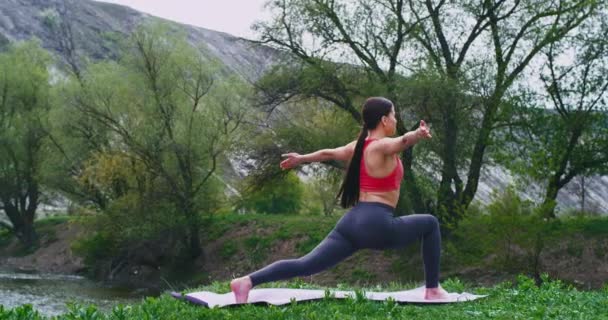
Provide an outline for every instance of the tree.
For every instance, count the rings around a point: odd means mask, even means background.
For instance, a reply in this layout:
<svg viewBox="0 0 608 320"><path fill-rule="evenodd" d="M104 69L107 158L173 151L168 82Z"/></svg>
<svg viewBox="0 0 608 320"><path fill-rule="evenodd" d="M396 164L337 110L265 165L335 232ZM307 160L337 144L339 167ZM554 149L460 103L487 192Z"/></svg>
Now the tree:
<svg viewBox="0 0 608 320"><path fill-rule="evenodd" d="M509 120L508 114L501 112L504 98L510 94L509 90L534 58L538 58L541 50L561 40L597 10L602 2L590 0L529 1L485 0L474 4L467 1L441 1L386 0L346 2L331 0L281 0L270 3L276 14L271 22L258 25L262 41L287 50L302 64L319 70L320 79L334 79L332 86L319 87L314 94L355 115L352 101L359 97L346 90L333 90L348 88L322 60L339 57L360 67L362 75L382 85L382 90L375 90L376 94L384 94L399 104L402 79L409 73L432 68L444 85L436 91L444 96L432 121L440 146L438 154L442 162L437 202L444 221L457 221L476 193L481 169L486 158L486 149L492 141L494 130ZM478 119L474 126L469 127L460 122L463 116ZM458 152L471 148L464 161L457 158ZM480 98L472 105L469 101L469 95ZM284 96L286 100L298 96L292 93ZM491 53L486 51L484 44L492 46ZM473 143L462 135L473 135ZM464 182L461 176L462 171L467 177ZM303 41L312 38L309 46ZM398 133L404 133L404 127L400 127ZM405 163L411 166L411 158ZM345 69L339 65L336 69Z"/></svg>
<svg viewBox="0 0 608 320"><path fill-rule="evenodd" d="M341 172L331 167L314 167L311 171L312 178L308 183L308 187L311 200L312 200L310 204L311 208L320 208L318 209L324 216L329 216L333 214L339 206L339 202L335 195L335 190L339 189L342 178Z"/></svg>
<svg viewBox="0 0 608 320"><path fill-rule="evenodd" d="M229 149L245 114L247 92L237 79L225 76L219 68L217 63L206 58L201 52L187 43L183 34L164 25L156 23L142 26L135 31L126 44L124 54L119 63L107 62L90 66L83 75L82 85L72 98L72 108L79 114L90 119L108 131L110 138L109 151L123 151L143 165L146 171L165 187L165 198L184 218L182 241L187 257L196 258L202 253L199 233L202 225L200 210L204 209L207 189L215 174L220 169L218 163Z"/></svg>
<svg viewBox="0 0 608 320"><path fill-rule="evenodd" d="M52 107L50 96L49 70L51 59L48 53L42 49L38 41L33 40L27 42L11 44L6 52L0 54L0 207L8 217L11 225L2 225L12 231L27 248L37 245L38 237L33 224L38 206L42 197L41 188L44 178L43 166L46 155L50 149L47 115Z"/></svg>
<svg viewBox="0 0 608 320"><path fill-rule="evenodd" d="M83 83L83 73L88 61L87 57L83 56L78 44L83 42L82 35L74 31L75 14L73 10L74 4L72 0L58 0L41 14L44 24L48 29L54 41L54 49L60 59L58 65L61 71L66 73L68 77L73 77L75 81L60 83L53 87L53 94L59 103L60 107L54 109L51 115L53 125L52 130L53 141L58 151L48 155L52 158L49 164L55 168L47 181L48 187L59 192L63 195L78 203L104 210L110 205L111 198L94 184L87 183L86 179L78 182L73 178L82 175L84 163L110 146L110 139L108 130L90 117L65 108L69 103L65 103L66 97L72 97L74 91L81 90ZM118 190L113 190L114 195L119 197Z"/></svg>
<svg viewBox="0 0 608 320"><path fill-rule="evenodd" d="M547 58L540 77L544 87L546 100L536 101L526 101L527 103L546 104L547 108L531 106L524 106L522 112L527 122L526 135L509 135L521 148L519 154L526 155L520 159L508 157L513 163L512 168L543 183L546 187L543 202L546 217L555 217L556 198L559 191L575 177L588 175L608 173L608 106L606 102L608 87L607 69L608 61L608 46L602 30L606 30L605 16L597 15L581 27L581 32L576 36L561 44L551 44L544 52ZM571 52L577 52L573 58L567 59Z"/></svg>
<svg viewBox="0 0 608 320"><path fill-rule="evenodd" d="M378 1L372 3L361 1L352 11L347 5L323 0L304 1L300 0L283 0L270 3L270 7L278 13L271 22L257 24L255 28L260 32L261 43L273 45L279 48L288 50L294 58L287 58L286 63L277 67L266 77L258 83L257 90L263 94L262 104L269 106L270 112L280 103L290 100L313 97L322 99L349 113L355 122L360 123L361 118L359 105L364 98L370 95L385 95L400 107L402 102L398 88L403 78L398 72L398 67L404 67L400 60L404 57L403 46L408 36L416 27L418 23L409 23L398 17L404 8L404 1L385 3ZM411 193L414 210L418 212L425 211L423 197L417 190L414 172L410 170L413 159L413 150L411 149L403 154L405 170L406 187ZM396 115L398 121L397 130L399 134L405 133L407 126L400 113ZM309 48L304 41L308 35L318 42L318 47ZM347 63L332 63L327 58L342 56ZM411 129L416 127L419 122L415 119L409 122ZM350 64L354 59L360 67Z"/></svg>

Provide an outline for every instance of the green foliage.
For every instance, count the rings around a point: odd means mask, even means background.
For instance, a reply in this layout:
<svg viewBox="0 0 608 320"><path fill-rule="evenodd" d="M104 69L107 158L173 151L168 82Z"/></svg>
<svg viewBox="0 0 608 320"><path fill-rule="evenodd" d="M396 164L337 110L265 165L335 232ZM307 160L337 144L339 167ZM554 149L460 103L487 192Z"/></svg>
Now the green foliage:
<svg viewBox="0 0 608 320"><path fill-rule="evenodd" d="M249 173L249 179L242 188L246 198L249 193L255 193L266 186L275 185L285 178L278 165L281 160L281 154L292 152L305 153L326 148L333 148L344 145L352 141L358 132L357 124L347 112L335 108L322 101L313 99L303 102L292 102L281 104L280 108L280 115L274 116L269 119L272 127L267 130L254 129L256 134L245 141L243 147L244 152L251 158L256 159L255 168ZM342 171L336 169L345 165L334 161L324 165L311 165L301 168L309 175L316 176L310 181L306 181L307 185L302 191L307 204L296 206L306 213L311 214L331 214L336 207L332 203L338 190L338 185L342 177ZM267 81L274 75L266 75Z"/></svg>
<svg viewBox="0 0 608 320"><path fill-rule="evenodd" d="M238 250L237 244L233 241L231 240L227 240L229 241L224 242L220 251L220 256L225 259L227 259L234 255Z"/></svg>
<svg viewBox="0 0 608 320"><path fill-rule="evenodd" d="M274 128L274 140L302 153L309 152L325 148L334 148L348 143L355 139L358 132L358 124L354 122L351 116L342 110L337 109L317 100L307 101L305 105L301 103L289 103L284 106L282 111L289 120L275 123Z"/></svg>
<svg viewBox="0 0 608 320"><path fill-rule="evenodd" d="M417 70L416 73L407 78L402 80L400 84L403 89L400 93L401 107L430 122L432 127L433 138L416 145L416 164L422 165L422 169L437 171L441 171L441 164L437 160L437 154L441 157L442 162L452 161L459 167L465 167L467 163L467 156L472 152L474 139L477 132L478 119L471 115L477 112L481 112L478 97L467 94L471 89L466 82L449 78L429 67ZM446 154L445 145L451 142L450 137L456 132L446 131L447 127L440 125L441 121L445 121L447 110L450 110L450 121L455 121L458 125L457 139L452 142L457 145L452 154ZM418 119L403 119L409 124L416 124Z"/></svg>
<svg viewBox="0 0 608 320"><path fill-rule="evenodd" d="M0 248L4 247L10 243L13 238L13 236L12 232L6 229L0 229Z"/></svg>
<svg viewBox="0 0 608 320"><path fill-rule="evenodd" d="M354 269L351 273L351 277L354 279L358 279L356 281L360 283L369 283L375 279L376 275L368 271L361 269L356 268L358 269Z"/></svg>
<svg viewBox="0 0 608 320"><path fill-rule="evenodd" d="M538 182L546 186L544 198L547 216L554 217L555 202L559 191L575 178L596 175L605 175L608 171L608 129L606 125L608 117L606 100L608 96L608 80L606 76L608 60L608 46L604 35L597 32L597 24L605 24L605 6L580 24L578 34L567 41L563 41L552 45L546 53L547 61L541 70L539 77L544 84L545 94L542 98L538 98L538 94L525 92L511 99L508 104L518 114L518 121L523 124L516 130L511 129L502 131L501 138L509 142L508 147L497 151L500 160L510 169L528 179ZM572 55L567 61L560 61L564 55ZM585 192L583 184L580 192Z"/></svg>
<svg viewBox="0 0 608 320"><path fill-rule="evenodd" d="M513 273L524 272L530 274L539 275L543 270L540 260L541 255L556 243L566 243L565 253L574 258L580 258L583 252L584 244L574 237L575 235L590 239L605 236L608 232L608 219L604 218L574 217L565 217L557 219L548 219L544 217L545 208L541 206L536 207L531 202L523 200L517 196L513 188L509 187L501 194L495 193L494 201L485 211L475 207L471 207L463 221L451 236L445 243L449 264L460 265L482 265L486 268L491 268Z"/></svg>
<svg viewBox="0 0 608 320"><path fill-rule="evenodd" d="M239 207L246 210L261 213L274 213L295 214L301 211L304 192L304 187L297 175L292 171L290 171L273 179L260 186L253 177L249 177L245 182L245 190L252 190L247 194L245 194L238 204Z"/></svg>
<svg viewBox="0 0 608 320"><path fill-rule="evenodd" d="M108 235L100 232L98 232L92 235L74 242L71 247L75 254L83 257L86 265L93 266L97 263L113 256L116 252L117 244L115 239Z"/></svg>
<svg viewBox="0 0 608 320"><path fill-rule="evenodd" d="M0 201L3 205L3 211L14 226L21 242L26 246L34 246L38 239L32 225L37 205L41 199L41 186L44 182L47 174L45 170L46 154L55 151L49 138L49 127L48 114L54 107L50 92L50 76L49 71L52 61L48 52L42 48L38 40L10 44L8 51L0 53L0 133ZM16 205L21 203L29 205Z"/></svg>
<svg viewBox="0 0 608 320"><path fill-rule="evenodd" d="M4 51L9 45L10 44L10 40L3 34L0 34L0 51Z"/></svg>
<svg viewBox="0 0 608 320"><path fill-rule="evenodd" d="M582 230L586 235L595 236L604 236L608 234L608 221L607 217L602 219L592 219L594 220L586 219L580 219L584 222Z"/></svg>
<svg viewBox="0 0 608 320"><path fill-rule="evenodd" d="M106 318L97 308L96 306L92 305L83 306L78 304L68 304L68 312L61 317L67 320L93 320L102 319Z"/></svg>
<svg viewBox="0 0 608 320"><path fill-rule="evenodd" d="M230 213L225 213L221 214L216 214L209 217L206 221L208 231L205 236L205 241L213 241L217 239L223 235L228 231L237 227L246 225L252 221L259 219L261 215L255 214L248 214L242 215Z"/></svg>
<svg viewBox="0 0 608 320"><path fill-rule="evenodd" d="M31 304L24 304L20 306L11 310L5 310L1 304L0 307L0 319L30 320L43 319L43 318L38 311L34 310Z"/></svg>
<svg viewBox="0 0 608 320"><path fill-rule="evenodd" d="M224 182L218 178L223 168L220 164L226 157L239 133L239 126L246 114L248 90L239 78L227 75L221 68L220 63L207 54L205 48L198 48L189 44L182 29L157 22L141 24L123 43L120 61L104 61L89 65L78 79L71 79L61 86L63 109L54 115L59 139L66 146L65 157L58 161L61 167L72 172L71 181L58 182L61 189L93 204L102 214L92 219L94 230L108 237L119 247L127 246L129 242L168 237L167 243L176 246L171 254L195 257L201 253L200 235L204 216L217 211L224 205Z"/></svg>
<svg viewBox="0 0 608 320"><path fill-rule="evenodd" d="M269 73L270 78L262 78L257 88L264 96L263 104L271 110L279 110L277 104L305 101L326 104L347 112L360 123L360 102L368 96L383 95L394 101L398 109L398 132L402 134L423 118L433 125L434 138L426 144L433 152L416 152L415 160L438 169L441 175L438 191L434 193L438 210L445 220L457 222L474 198L483 167L490 157L484 156L488 149L504 147L493 138L499 128L512 127L513 109L504 107L503 100L526 85L514 86L533 61L543 61L542 52L552 51L562 43L568 44L579 38L603 51L600 57L605 57L604 26L605 1L589 0L567 1L538 0L521 6L521 2L497 2L493 7L481 2L454 0L446 7L444 2L415 1L392 3L388 5L369 5L365 2L352 2L286 0L269 2L272 18L254 25L263 41L291 53L284 65L278 66ZM412 191L405 194L410 200L405 207L415 207L418 212L424 210L424 200L417 196L415 181L411 176L405 176ZM495 49L479 56L474 48L483 43ZM578 47L569 50L554 50L558 54L576 52ZM602 68L588 75L606 75ZM555 92L555 85L547 82L546 87ZM594 88L582 85L583 94ZM300 104L302 110L308 111L307 105ZM310 40L319 46L309 46ZM330 57L337 63L326 61ZM413 120L403 117L413 115Z"/></svg>
<svg viewBox="0 0 608 320"><path fill-rule="evenodd" d="M214 216L207 228L213 232L208 233L207 241L213 241L220 237L229 230L238 230L242 228L253 230L265 230L262 234L255 232L246 233L242 239L226 239L220 253L224 258L228 258L240 249L257 265L267 257L269 248L287 240L297 240L295 247L298 254L303 255L311 251L330 231L339 217L335 216L317 216L270 214L223 214Z"/></svg>
<svg viewBox="0 0 608 320"><path fill-rule="evenodd" d="M169 191L157 177L149 172L138 158L121 152L94 153L78 178L82 185L102 192L109 201L102 214L89 217L85 223L86 227L101 233L115 245L119 247L126 246L131 243L153 238L164 232L170 231L178 234L185 223L183 217L163 194ZM216 193L209 190L212 195ZM88 262L94 263L94 259Z"/></svg>
<svg viewBox="0 0 608 320"><path fill-rule="evenodd" d="M268 253L271 245L274 239L267 237L252 236L247 238L243 240L244 247L250 259L254 264L258 264L264 260L265 260Z"/></svg>
<svg viewBox="0 0 608 320"><path fill-rule="evenodd" d="M40 219L37 220L33 223L37 226L35 227L41 228L59 225L70 221L73 219L69 216L65 215L52 215L54 216L50 216Z"/></svg>
<svg viewBox="0 0 608 320"><path fill-rule="evenodd" d="M308 171L309 179L304 185L303 209L302 210L305 214L314 215L330 215L344 211L339 206L336 196L342 182L344 173L341 170L327 166L323 167L315 166L310 166Z"/></svg>

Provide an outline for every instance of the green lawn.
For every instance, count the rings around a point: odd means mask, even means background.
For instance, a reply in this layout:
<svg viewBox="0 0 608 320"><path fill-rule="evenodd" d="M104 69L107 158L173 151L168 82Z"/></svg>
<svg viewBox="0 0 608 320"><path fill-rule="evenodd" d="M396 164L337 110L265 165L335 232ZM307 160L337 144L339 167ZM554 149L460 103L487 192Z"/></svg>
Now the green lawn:
<svg viewBox="0 0 608 320"><path fill-rule="evenodd" d="M470 288L457 280L444 281L444 287L450 291L466 291L490 296L473 302L441 305L402 305L389 301L382 302L368 301L358 297L340 300L331 299L280 306L246 306L209 309L178 300L166 295L156 298L149 298L136 305L115 307L111 312L104 314L100 312L93 306L71 306L69 312L54 319L252 319L442 319L608 319L608 290L590 291L580 291L556 281L546 281L541 287L537 287L531 279L519 276L517 284L503 283L492 288ZM0 306L0 319L44 319L27 305L13 310L3 310ZM402 290L404 286L392 284L383 288L352 288L339 286L340 289L361 290ZM228 283L215 283L211 285L195 289L227 292ZM273 283L279 287L313 288L300 282Z"/></svg>

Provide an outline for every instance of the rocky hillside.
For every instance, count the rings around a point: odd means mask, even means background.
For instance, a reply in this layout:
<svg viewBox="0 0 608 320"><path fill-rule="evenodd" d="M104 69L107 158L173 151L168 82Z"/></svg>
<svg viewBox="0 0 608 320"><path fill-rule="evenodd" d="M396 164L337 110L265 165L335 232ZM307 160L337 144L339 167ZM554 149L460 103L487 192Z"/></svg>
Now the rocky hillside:
<svg viewBox="0 0 608 320"><path fill-rule="evenodd" d="M127 35L140 23L149 19L160 19L123 6L88 0L68 1L68 18L71 23L78 53L95 60L117 57L116 35ZM247 40L224 33L187 25L184 25L190 41L195 44L206 46L208 52L224 63L226 69L239 75L249 81L254 81L278 60L278 52L271 48L259 45ZM45 48L60 53L60 46L50 30L46 22L49 16L55 13L58 4L63 4L65 0L1 0L0 5L0 47L8 42L27 39L35 36L41 40ZM608 213L608 176L587 178L585 182L585 208L590 211ZM476 200L486 204L490 200L491 190L503 188L511 182L513 178L501 168L488 167L483 170ZM581 189L579 181L576 179L560 192L558 199L560 208L581 208ZM523 196L530 199L539 199L541 188L532 185L521 190Z"/></svg>
<svg viewBox="0 0 608 320"><path fill-rule="evenodd" d="M0 5L0 45L9 41L22 40L38 37L42 42L44 47L59 53L60 47L45 21L50 15L57 14L57 7L62 8L64 3L68 4L65 14L71 23L75 41L79 53L94 60L117 57L116 34L126 35L130 33L137 25L146 20L153 19L160 19L124 6L88 0L1 0ZM183 25L191 42L198 45L204 44L210 53L221 60L229 69L249 80L257 79L276 59L277 52L271 48L257 45L248 40L240 38L224 33L187 25Z"/></svg>

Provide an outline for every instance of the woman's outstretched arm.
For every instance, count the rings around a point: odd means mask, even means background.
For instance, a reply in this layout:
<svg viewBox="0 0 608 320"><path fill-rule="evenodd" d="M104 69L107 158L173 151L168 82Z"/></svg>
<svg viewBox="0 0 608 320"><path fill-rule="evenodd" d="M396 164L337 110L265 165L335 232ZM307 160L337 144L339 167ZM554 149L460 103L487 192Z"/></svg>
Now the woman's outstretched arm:
<svg viewBox="0 0 608 320"><path fill-rule="evenodd" d="M297 153L291 153L283 154L282 157L288 157L284 160L280 163L281 169L289 169L303 163L318 162L333 160L347 161L351 159L354 151L355 146L357 141L352 141L352 142L344 146L332 149L322 149L309 154L301 155Z"/></svg>
<svg viewBox="0 0 608 320"><path fill-rule="evenodd" d="M425 120L421 120L420 125L416 130L407 132L400 136L393 138L388 137L377 140L379 141L369 146L385 154L394 154L399 153L414 145L422 139L428 139L432 137L430 130L424 121Z"/></svg>

